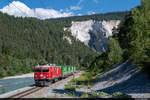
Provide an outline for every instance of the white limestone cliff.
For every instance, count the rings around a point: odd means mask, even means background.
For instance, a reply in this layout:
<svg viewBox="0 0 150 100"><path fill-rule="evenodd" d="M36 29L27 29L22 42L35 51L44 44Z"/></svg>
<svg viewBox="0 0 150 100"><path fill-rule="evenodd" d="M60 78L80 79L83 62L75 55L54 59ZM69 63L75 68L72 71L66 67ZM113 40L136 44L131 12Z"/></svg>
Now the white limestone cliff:
<svg viewBox="0 0 150 100"><path fill-rule="evenodd" d="M113 34L113 28L117 28L120 23L120 20L111 20L107 21L103 20L104 21L97 21L90 20L86 21L78 21L72 22L72 26L69 28L64 28L65 32L67 30L71 32L72 34L72 36L76 37L76 39L80 40L80 41L85 43L83 44L90 46L92 48L93 48L98 51L105 51L107 48L107 43L108 37L112 36Z"/></svg>

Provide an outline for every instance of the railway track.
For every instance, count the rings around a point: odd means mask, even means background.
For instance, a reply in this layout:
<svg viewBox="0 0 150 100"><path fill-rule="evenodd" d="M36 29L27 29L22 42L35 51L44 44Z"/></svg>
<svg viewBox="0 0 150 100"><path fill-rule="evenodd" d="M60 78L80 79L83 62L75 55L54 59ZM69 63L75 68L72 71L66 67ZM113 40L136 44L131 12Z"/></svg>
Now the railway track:
<svg viewBox="0 0 150 100"><path fill-rule="evenodd" d="M22 98L26 96L39 90L45 87L34 87L32 88L27 90L16 94L9 97L7 98Z"/></svg>
<svg viewBox="0 0 150 100"><path fill-rule="evenodd" d="M23 98L29 95L38 91L42 89L43 91L43 88L48 88L53 89L54 88L58 85L67 80L68 77L72 76L74 75L70 75L66 77L64 79L55 81L55 83L53 83L48 87L34 87L24 91L16 94L9 97L7 98ZM74 72L74 74L75 74L75 73Z"/></svg>
<svg viewBox="0 0 150 100"><path fill-rule="evenodd" d="M71 80L76 77L74 75L70 75L70 76L63 79L59 81L57 81L49 86L50 87L45 87L45 89L41 89L41 90L37 92L27 96L24 98L41 98L45 97L45 94L51 91L53 91L53 89L56 89L54 88L59 89L55 87L57 87L62 84L68 80L72 79ZM82 72L76 72L76 74L80 73ZM74 74L75 74L75 73L74 72Z"/></svg>

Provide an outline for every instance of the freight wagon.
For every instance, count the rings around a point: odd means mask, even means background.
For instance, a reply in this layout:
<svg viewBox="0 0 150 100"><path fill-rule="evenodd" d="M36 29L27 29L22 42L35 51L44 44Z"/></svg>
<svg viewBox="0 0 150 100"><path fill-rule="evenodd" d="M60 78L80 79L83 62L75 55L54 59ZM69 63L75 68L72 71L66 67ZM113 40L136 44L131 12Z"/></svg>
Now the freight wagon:
<svg viewBox="0 0 150 100"><path fill-rule="evenodd" d="M58 66L55 64L47 64L45 65L38 65L34 67L34 76L35 84L38 86L47 86L56 81L57 80L61 80L61 79L73 74L74 71L75 73L76 69L76 68L72 66L66 66L62 65Z"/></svg>

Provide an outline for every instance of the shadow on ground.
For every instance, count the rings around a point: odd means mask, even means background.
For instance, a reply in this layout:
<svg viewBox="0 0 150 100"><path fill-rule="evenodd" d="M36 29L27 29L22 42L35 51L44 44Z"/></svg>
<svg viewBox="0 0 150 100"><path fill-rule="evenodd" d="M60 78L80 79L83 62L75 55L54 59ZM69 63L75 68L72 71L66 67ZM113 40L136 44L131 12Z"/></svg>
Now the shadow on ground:
<svg viewBox="0 0 150 100"><path fill-rule="evenodd" d="M100 91L102 91L108 93L113 93L119 91L123 93L128 93L126 94L135 93L150 93L150 80L146 75L141 72L137 71L136 67L134 67L131 63L127 62L120 64L111 68L111 69L106 71L102 74L101 74L99 79L96 80L94 85L95 90Z"/></svg>

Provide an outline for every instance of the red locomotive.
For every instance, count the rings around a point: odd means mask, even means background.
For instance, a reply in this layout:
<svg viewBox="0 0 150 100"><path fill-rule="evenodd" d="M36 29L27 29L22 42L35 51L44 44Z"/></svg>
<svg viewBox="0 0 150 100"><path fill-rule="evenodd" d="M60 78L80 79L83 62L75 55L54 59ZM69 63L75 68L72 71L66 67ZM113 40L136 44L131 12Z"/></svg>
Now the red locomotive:
<svg viewBox="0 0 150 100"><path fill-rule="evenodd" d="M55 82L57 80L62 79L62 78L72 74L75 70L75 68L71 66L66 66L60 65L62 66L57 66L54 64L49 64L45 65L38 65L34 67L34 76L35 84L39 86L51 85L50 84L50 83Z"/></svg>

